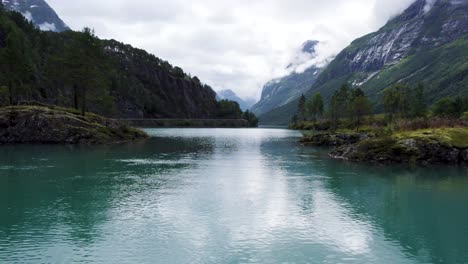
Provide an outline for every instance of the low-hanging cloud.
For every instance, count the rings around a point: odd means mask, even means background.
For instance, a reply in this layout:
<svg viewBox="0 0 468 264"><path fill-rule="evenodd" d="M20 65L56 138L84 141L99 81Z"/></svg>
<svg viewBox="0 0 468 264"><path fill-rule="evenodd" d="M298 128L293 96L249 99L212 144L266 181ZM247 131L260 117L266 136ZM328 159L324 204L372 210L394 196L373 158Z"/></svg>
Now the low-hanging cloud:
<svg viewBox="0 0 468 264"><path fill-rule="evenodd" d="M318 56L313 60L322 61L336 54L356 38L378 29L390 18L400 13L415 0L239 0L235 1L225 0L170 0L83 0L77 1L47 0L72 29L78 30L86 26L93 27L100 38L113 38L146 50L197 76L216 90L231 89L243 97L259 97L263 85L268 81L287 73L286 67L296 56L303 42L310 39L318 40L323 43L317 48Z"/></svg>

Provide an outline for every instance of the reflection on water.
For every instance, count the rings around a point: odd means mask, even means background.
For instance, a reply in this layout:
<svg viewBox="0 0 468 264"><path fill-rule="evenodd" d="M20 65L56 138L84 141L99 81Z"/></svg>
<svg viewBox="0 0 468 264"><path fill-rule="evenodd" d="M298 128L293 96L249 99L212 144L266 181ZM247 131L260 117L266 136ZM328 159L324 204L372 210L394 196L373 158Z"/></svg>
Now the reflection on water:
<svg viewBox="0 0 468 264"><path fill-rule="evenodd" d="M279 129L156 129L147 131L154 137L146 142L114 146L86 147L42 146L0 146L0 263L81 263L85 262L108 263L415 263L468 263L468 210L468 171L463 168L434 167L424 168L368 166L334 161L327 158L325 149L303 147L296 143L300 133Z"/></svg>

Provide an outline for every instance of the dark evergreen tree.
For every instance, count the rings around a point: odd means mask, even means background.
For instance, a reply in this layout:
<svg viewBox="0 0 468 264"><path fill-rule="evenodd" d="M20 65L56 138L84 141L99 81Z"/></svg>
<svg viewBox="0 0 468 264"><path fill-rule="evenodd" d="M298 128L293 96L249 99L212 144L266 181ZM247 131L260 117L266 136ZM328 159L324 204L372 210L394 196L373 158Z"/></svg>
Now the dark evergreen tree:
<svg viewBox="0 0 468 264"><path fill-rule="evenodd" d="M259 122L257 117L256 116L256 115L248 110L247 110L243 113L242 118L248 121L249 127L257 127Z"/></svg>
<svg viewBox="0 0 468 264"><path fill-rule="evenodd" d="M351 114L356 130L360 130L359 129L362 123L362 121L364 117L373 113L373 109L372 104L366 95L361 91L362 92L355 93L350 105Z"/></svg>
<svg viewBox="0 0 468 264"><path fill-rule="evenodd" d="M306 98L304 94L302 94L299 100L298 104L298 108L297 112L298 120L299 121L301 122L306 120L307 111L306 106L306 102L307 102Z"/></svg>
<svg viewBox="0 0 468 264"><path fill-rule="evenodd" d="M324 109L324 104L323 99L320 93L316 93L314 96L307 101L307 116L311 118L313 122L317 120L317 119L323 115Z"/></svg>

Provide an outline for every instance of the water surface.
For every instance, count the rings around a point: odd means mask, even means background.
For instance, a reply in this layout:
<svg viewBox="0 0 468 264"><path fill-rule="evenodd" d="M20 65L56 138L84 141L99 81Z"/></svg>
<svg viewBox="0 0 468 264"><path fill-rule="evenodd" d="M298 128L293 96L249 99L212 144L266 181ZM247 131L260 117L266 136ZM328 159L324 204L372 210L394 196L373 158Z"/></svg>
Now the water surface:
<svg viewBox="0 0 468 264"><path fill-rule="evenodd" d="M87 147L26 145L22 146L0 146L0 263L468 263L468 172L466 168L448 167L373 166L333 161L327 158L325 149L303 147L296 143L301 133L279 129L154 129L147 131L154 137L146 142L112 146Z"/></svg>

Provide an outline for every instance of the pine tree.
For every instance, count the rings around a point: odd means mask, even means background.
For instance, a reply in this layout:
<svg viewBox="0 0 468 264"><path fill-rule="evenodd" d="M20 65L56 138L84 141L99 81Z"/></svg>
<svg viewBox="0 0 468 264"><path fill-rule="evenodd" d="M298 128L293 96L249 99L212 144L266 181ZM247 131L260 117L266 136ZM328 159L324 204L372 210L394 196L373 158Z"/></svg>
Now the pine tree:
<svg viewBox="0 0 468 264"><path fill-rule="evenodd" d="M317 119L323 115L324 109L324 104L323 99L320 93L316 93L314 96L307 101L307 108L308 116L311 117L312 121L316 121Z"/></svg>
<svg viewBox="0 0 468 264"><path fill-rule="evenodd" d="M6 46L0 55L1 66L2 70L5 74L8 91L8 103L11 105L16 104L21 91L24 86L24 80L28 80L30 78L32 69L32 63L30 59L30 49L28 41L24 34L15 27L10 25L6 40Z"/></svg>
<svg viewBox="0 0 468 264"><path fill-rule="evenodd" d="M299 100L297 113L298 119L298 121L305 121L306 119L307 112L306 105L306 98L304 94L302 94Z"/></svg>
<svg viewBox="0 0 468 264"><path fill-rule="evenodd" d="M357 93L356 95L351 102L351 106L350 106L352 118L354 121L355 126L357 131L358 131L362 123L362 119L367 115L371 114L373 111L372 103L370 101L367 96L364 95L364 93Z"/></svg>

